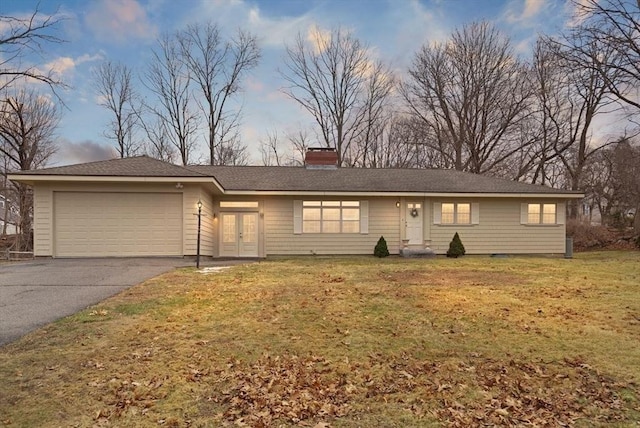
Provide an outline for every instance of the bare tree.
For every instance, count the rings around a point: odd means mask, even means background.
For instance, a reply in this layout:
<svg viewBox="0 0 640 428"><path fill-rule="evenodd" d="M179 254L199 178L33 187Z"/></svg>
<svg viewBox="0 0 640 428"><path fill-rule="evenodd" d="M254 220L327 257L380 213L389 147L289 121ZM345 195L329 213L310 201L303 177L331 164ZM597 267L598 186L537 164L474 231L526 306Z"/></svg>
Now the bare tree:
<svg viewBox="0 0 640 428"><path fill-rule="evenodd" d="M291 145L292 150L291 165L304 165L305 156L310 147L312 147L309 134L307 130L300 130L295 133L288 135L288 140Z"/></svg>
<svg viewBox="0 0 640 428"><path fill-rule="evenodd" d="M613 211L618 203L622 189L615 178L615 171L616 167L615 162L614 148L610 146L595 153L590 157L589 161L584 169L583 188L585 193L585 200L582 202L589 207L589 220L591 220L594 208L597 208L600 214L602 224L610 225Z"/></svg>
<svg viewBox="0 0 640 428"><path fill-rule="evenodd" d="M455 31L447 42L423 47L416 55L409 71L409 79L403 87L402 92L410 110L415 117L421 119L435 138L425 142L430 150L436 151L445 163L456 169L479 173L494 172L522 148L519 132L520 124L527 114L527 107L532 90L526 78L527 70L513 54L509 39L487 22L475 22Z"/></svg>
<svg viewBox="0 0 640 428"><path fill-rule="evenodd" d="M374 156L377 163L371 167L400 168L433 168L446 167L442 164L443 160L439 155L438 152L427 149L426 140L432 138L427 129L421 121L412 116L398 115L390 119L384 140L379 149L374 151Z"/></svg>
<svg viewBox="0 0 640 428"><path fill-rule="evenodd" d="M49 99L29 90L21 90L15 92L0 102L0 152L7 158L9 171L27 171L43 166L50 158L57 149L53 137L59 122L59 109ZM31 240L27 238L31 231L32 205L32 195L30 187L22 183L15 183L19 209L19 234L25 236L19 244L22 249L26 249L30 246Z"/></svg>
<svg viewBox="0 0 640 428"><path fill-rule="evenodd" d="M336 148L339 165L355 164L356 160L351 146L368 130L367 126L376 123L380 111L379 107L390 93L392 85L391 72L380 62L371 61L367 46L347 32L337 28L327 35L317 28L310 33L312 41L308 43L299 33L294 46L287 46L286 70L280 73L289 85L284 91L312 115L318 127L325 146Z"/></svg>
<svg viewBox="0 0 640 428"><path fill-rule="evenodd" d="M531 101L531 114L526 124L529 128L527 133L533 140L530 153L522 162L524 173L529 175L529 180L534 183L547 184L557 165L559 153L556 149L568 138L573 113L570 81L567 75L566 64L552 47L548 40L541 38L537 42L533 50L533 56L531 72L532 85L537 89Z"/></svg>
<svg viewBox="0 0 640 428"><path fill-rule="evenodd" d="M246 146L241 145L239 139L235 139L233 144L226 144L219 147L217 152L217 156L219 160L219 165L231 165L236 166L247 165L249 162L249 155Z"/></svg>
<svg viewBox="0 0 640 428"><path fill-rule="evenodd" d="M376 162L371 162L371 156L370 152L375 151L375 147L382 144L392 116L389 104L390 100L390 95L395 85L395 79L387 69L383 69L380 63L372 64L371 74L368 76L367 83L365 102L362 108L364 113L362 120L361 132L353 134L354 140L349 150L347 164L351 166L368 166Z"/></svg>
<svg viewBox="0 0 640 428"><path fill-rule="evenodd" d="M243 165L248 163L248 150L246 145L242 143L239 130L239 125L240 115L234 117L230 117L226 120L219 121L217 125L217 130L219 138L218 144L214 148L214 155L216 160L216 164L221 165Z"/></svg>
<svg viewBox="0 0 640 428"><path fill-rule="evenodd" d="M151 157L171 163L174 163L176 159L176 147L171 142L169 136L169 130L166 121L157 115L152 113L147 118L143 119L140 111L135 111L138 115L138 122L144 133L146 140L142 147L145 154Z"/></svg>
<svg viewBox="0 0 640 428"><path fill-rule="evenodd" d="M176 37L180 47L181 57L189 71L189 75L202 99L196 97L199 106L206 118L208 133L209 165L222 164L229 152L238 152L238 142L227 136L239 121L240 111L232 111L229 107L229 100L242 89L242 78L259 63L260 51L255 37L242 31L229 41L224 40L217 25L208 22L206 25L194 24L177 33Z"/></svg>
<svg viewBox="0 0 640 428"><path fill-rule="evenodd" d="M640 233L640 145L634 143L627 139L623 139L614 147L613 154L615 168L614 171L614 184L620 188L620 198L618 202L619 210L623 214L634 212L634 220L633 224L635 232Z"/></svg>
<svg viewBox="0 0 640 428"><path fill-rule="evenodd" d="M29 64L26 58L28 54L42 55L45 51L44 45L51 43L63 43L62 39L51 33L63 18L55 14L49 16L41 14L37 6L35 11L27 17L23 18L14 17L0 14L0 92L12 87L18 80L33 80L41 82L49 86L55 94L56 87L66 86L51 70L43 71L33 64Z"/></svg>
<svg viewBox="0 0 640 428"><path fill-rule="evenodd" d="M612 51L612 55L583 63L582 65L600 73L600 77L607 83L609 89L619 100L636 109L640 109L640 2L635 3L624 0L573 0L577 10L578 18L584 21L575 29L585 41L606 45L608 50ZM610 69L617 69L616 80L610 80ZM590 57L587 49L580 53L585 57ZM569 46L578 50L581 46ZM584 43L582 46L588 47L590 43Z"/></svg>
<svg viewBox="0 0 640 428"><path fill-rule="evenodd" d="M153 50L152 61L145 75L145 84L149 90L155 94L157 99L158 105L147 105L148 109L157 119L166 123L167 131L166 135L170 142L176 147L183 165L189 164L190 158L194 151L196 145L195 134L198 128L198 117L191 104L191 94L189 88L190 73L180 57L180 45L166 33L158 41L158 48Z"/></svg>
<svg viewBox="0 0 640 428"><path fill-rule="evenodd" d="M139 144L135 139L135 128L139 119L134 104L138 101L138 96L134 89L131 69L127 65L105 61L93 73L95 89L99 97L99 104L114 115L104 135L108 138L116 141L118 154L122 158L132 156L138 152Z"/></svg>
<svg viewBox="0 0 640 428"><path fill-rule="evenodd" d="M581 190L583 185L584 171L591 156L607 143L606 141L598 143L593 139L594 121L599 114L612 111L617 107L610 95L611 82L617 82L620 77L619 69L614 68L602 69L598 64L610 62L618 53L604 42L591 39L587 33L575 30L559 39L548 38L546 42L559 64L563 78L557 82L558 97L562 102L554 114L550 112L549 118L560 135L553 142L553 151L564 167L568 180L568 187L573 190ZM570 217L575 219L579 216L577 200L570 205Z"/></svg>
<svg viewBox="0 0 640 428"><path fill-rule="evenodd" d="M260 149L261 155L262 165L267 166L280 166L284 163L282 149L279 144L279 141L277 131L267 132L266 139L260 140Z"/></svg>
<svg viewBox="0 0 640 428"><path fill-rule="evenodd" d="M148 110L166 125L167 137L177 150L183 165L187 165L196 145L195 134L198 128L198 118L191 105L191 93L189 89L189 71L180 58L180 47L174 39L165 33L158 41L158 48L153 50L153 56L145 77L146 86L157 96L158 105L147 105Z"/></svg>

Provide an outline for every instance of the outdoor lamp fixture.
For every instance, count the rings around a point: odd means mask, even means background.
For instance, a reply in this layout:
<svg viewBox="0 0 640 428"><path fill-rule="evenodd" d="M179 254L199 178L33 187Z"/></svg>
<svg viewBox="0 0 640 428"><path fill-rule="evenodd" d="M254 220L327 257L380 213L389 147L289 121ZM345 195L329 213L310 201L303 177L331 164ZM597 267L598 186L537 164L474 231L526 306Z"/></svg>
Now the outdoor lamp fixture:
<svg viewBox="0 0 640 428"><path fill-rule="evenodd" d="M398 200L396 203L396 207L399 208L400 207L400 203Z"/></svg>
<svg viewBox="0 0 640 428"><path fill-rule="evenodd" d="M202 201L199 199L197 203L198 211L197 237L197 247L196 266L199 270L200 264L200 254L201 222Z"/></svg>

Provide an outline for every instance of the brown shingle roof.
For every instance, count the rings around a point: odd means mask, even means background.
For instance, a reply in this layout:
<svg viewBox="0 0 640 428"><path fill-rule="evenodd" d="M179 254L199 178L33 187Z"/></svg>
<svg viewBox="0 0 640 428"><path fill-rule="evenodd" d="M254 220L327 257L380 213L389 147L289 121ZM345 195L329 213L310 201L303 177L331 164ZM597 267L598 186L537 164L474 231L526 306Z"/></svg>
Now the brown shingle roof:
<svg viewBox="0 0 640 428"><path fill-rule="evenodd" d="M218 166L197 165L187 167L205 175L214 176L220 185L226 190L287 191L346 192L470 193L522 193L565 194L574 192L536 185L451 170L425 169L376 169L354 168L322 169L307 169L303 167Z"/></svg>
<svg viewBox="0 0 640 428"><path fill-rule="evenodd" d="M145 156L117 159L22 172L14 175L88 176L157 177L187 177L214 178L225 191L304 192L362 192L421 193L483 193L516 194L577 194L581 192L574 192L451 170L425 169L371 169L359 168L309 169L302 167L223 166L197 165L182 167Z"/></svg>
<svg viewBox="0 0 640 428"><path fill-rule="evenodd" d="M146 156L138 156L134 157L93 162L27 171L16 173L16 175L49 175L72 176L119 176L142 177L204 177L203 175L195 171L178 166Z"/></svg>

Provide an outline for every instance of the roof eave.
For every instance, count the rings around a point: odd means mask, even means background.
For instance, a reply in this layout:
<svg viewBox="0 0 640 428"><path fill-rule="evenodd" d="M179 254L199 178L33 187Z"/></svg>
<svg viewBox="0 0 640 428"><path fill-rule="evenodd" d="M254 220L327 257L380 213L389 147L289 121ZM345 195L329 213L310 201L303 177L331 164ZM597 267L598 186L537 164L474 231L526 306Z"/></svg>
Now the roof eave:
<svg viewBox="0 0 640 428"><path fill-rule="evenodd" d="M93 183L97 182L108 183L120 183L124 182L147 183L165 183L169 182L192 183L204 183L209 184L213 183L220 192L224 194L224 189L215 178L204 176L200 177L160 176L95 176L67 175L33 174L8 174L8 179L12 181L33 184L37 182L74 182Z"/></svg>
<svg viewBox="0 0 640 428"><path fill-rule="evenodd" d="M584 198L584 194L580 193L529 193L517 192L513 193L483 192L396 192L362 191L355 192L343 191L280 191L232 190L226 190L224 194L230 196L251 196L249 195L260 196L336 196L355 197L359 196L378 197L453 197L476 198L480 197L485 198L526 198L530 199L535 198L560 199L580 199Z"/></svg>
<svg viewBox="0 0 640 428"><path fill-rule="evenodd" d="M424 197L509 198L583 199L585 194L577 192L477 192L410 192L388 191L316 191L294 190L227 190L212 176L193 177L169 176L116 176L35 174L15 174L8 174L8 178L13 181L20 182L32 185L38 182L126 183L165 183L169 182L213 184L220 193L231 196L334 196L357 197L361 196L374 197Z"/></svg>

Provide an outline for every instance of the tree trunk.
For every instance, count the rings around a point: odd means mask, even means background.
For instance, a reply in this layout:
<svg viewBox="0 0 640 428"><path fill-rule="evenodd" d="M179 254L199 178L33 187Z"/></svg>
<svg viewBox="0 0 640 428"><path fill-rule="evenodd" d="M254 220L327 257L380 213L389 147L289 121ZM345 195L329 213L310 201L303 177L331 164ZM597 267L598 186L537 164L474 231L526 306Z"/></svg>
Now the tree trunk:
<svg viewBox="0 0 640 428"><path fill-rule="evenodd" d="M18 195L20 216L17 233L18 233L18 251L29 251L32 249L31 234L32 225L31 216L32 200L29 186L22 184L18 184Z"/></svg>

